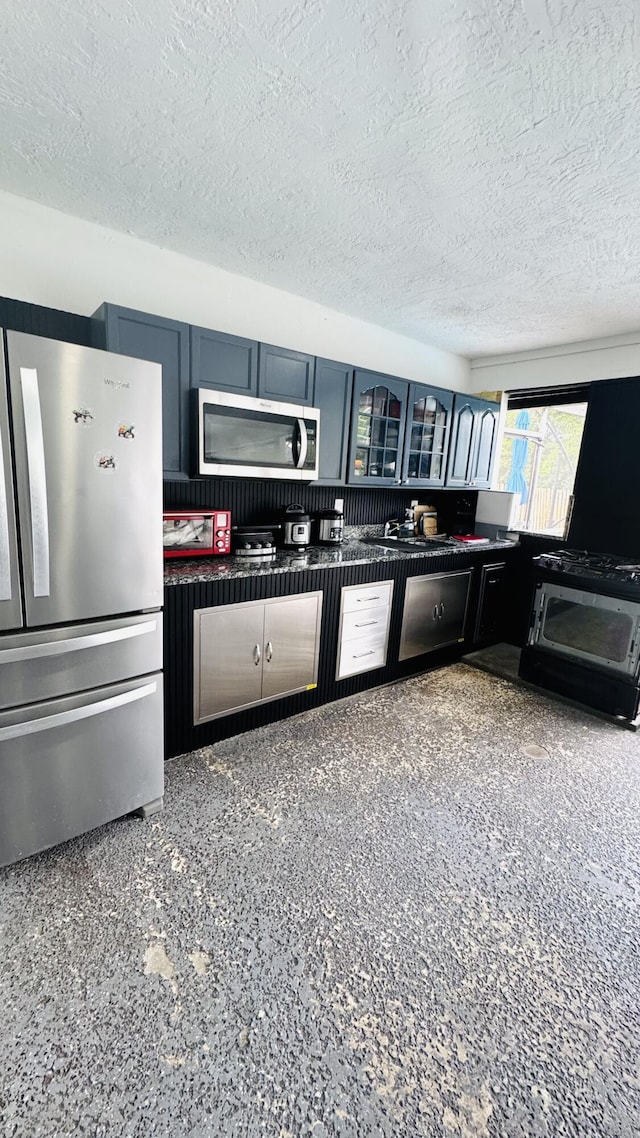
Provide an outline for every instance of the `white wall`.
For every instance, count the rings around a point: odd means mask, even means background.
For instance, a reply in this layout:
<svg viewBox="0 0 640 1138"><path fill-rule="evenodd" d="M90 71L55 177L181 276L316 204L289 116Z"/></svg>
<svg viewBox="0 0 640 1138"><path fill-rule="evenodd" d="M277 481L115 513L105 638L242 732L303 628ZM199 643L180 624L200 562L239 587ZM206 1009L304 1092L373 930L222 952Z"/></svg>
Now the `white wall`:
<svg viewBox="0 0 640 1138"><path fill-rule="evenodd" d="M475 359L471 361L471 391L508 391L531 387L560 385L633 376L640 376L640 332L597 340L583 341L527 352Z"/></svg>
<svg viewBox="0 0 640 1138"><path fill-rule="evenodd" d="M391 332L294 295L144 242L138 239L55 211L23 198L0 192L0 295L87 315L91 314L106 301L385 372L458 390L469 391L469 360Z"/></svg>

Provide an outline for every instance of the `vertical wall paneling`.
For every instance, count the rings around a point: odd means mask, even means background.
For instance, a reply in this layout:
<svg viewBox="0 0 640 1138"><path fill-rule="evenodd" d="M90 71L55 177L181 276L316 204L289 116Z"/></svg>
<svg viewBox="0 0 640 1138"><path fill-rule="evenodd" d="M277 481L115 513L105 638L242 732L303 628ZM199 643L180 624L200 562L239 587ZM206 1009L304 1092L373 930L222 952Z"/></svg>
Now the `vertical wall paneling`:
<svg viewBox="0 0 640 1138"><path fill-rule="evenodd" d="M13 330L87 346L92 346L94 333L93 323L90 318L8 298L0 297L0 327Z"/></svg>
<svg viewBox="0 0 640 1138"><path fill-rule="evenodd" d="M463 532L472 527L478 493L473 491L411 490L386 488L303 485L299 483L280 481L209 478L184 482L164 482L164 509L197 509L218 508L231 510L233 525L274 522L283 506L298 501L312 512L332 506L336 497L343 498L346 525L376 525L394 517L402 517L411 500L417 498L421 503L434 505L437 509L441 531L453 532L458 528Z"/></svg>

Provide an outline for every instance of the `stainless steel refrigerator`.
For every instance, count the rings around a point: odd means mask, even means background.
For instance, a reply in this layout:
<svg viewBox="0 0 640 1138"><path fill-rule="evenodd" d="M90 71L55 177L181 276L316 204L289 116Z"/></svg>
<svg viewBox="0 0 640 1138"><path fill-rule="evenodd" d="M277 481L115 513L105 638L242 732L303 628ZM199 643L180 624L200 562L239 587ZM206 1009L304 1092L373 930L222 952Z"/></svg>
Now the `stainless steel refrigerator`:
<svg viewBox="0 0 640 1138"><path fill-rule="evenodd" d="M161 368L157 364L14 332L4 332L0 360L0 865L8 864L130 812L152 813L163 805Z"/></svg>

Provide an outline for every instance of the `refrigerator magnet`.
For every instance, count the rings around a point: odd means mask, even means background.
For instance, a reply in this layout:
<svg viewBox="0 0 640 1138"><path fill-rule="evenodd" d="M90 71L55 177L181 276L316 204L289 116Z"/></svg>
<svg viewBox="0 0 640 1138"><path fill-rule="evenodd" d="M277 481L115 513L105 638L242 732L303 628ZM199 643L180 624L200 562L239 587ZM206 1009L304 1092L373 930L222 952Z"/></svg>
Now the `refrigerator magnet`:
<svg viewBox="0 0 640 1138"><path fill-rule="evenodd" d="M101 471L115 471L118 466L118 461L114 455L110 452L104 451L98 451L94 457L94 464L96 468Z"/></svg>
<svg viewBox="0 0 640 1138"><path fill-rule="evenodd" d="M74 424L83 427L93 427L94 417L92 410L89 407L81 407L73 408L72 412Z"/></svg>

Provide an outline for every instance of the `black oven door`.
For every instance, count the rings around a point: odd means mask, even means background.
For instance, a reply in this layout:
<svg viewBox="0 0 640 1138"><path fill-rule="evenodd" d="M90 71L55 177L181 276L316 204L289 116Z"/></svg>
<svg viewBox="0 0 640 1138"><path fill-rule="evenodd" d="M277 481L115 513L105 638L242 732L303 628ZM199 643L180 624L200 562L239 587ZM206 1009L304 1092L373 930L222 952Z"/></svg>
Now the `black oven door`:
<svg viewBox="0 0 640 1138"><path fill-rule="evenodd" d="M640 654L640 603L633 600L617 598L545 581L537 585L528 644L631 678L637 674Z"/></svg>

